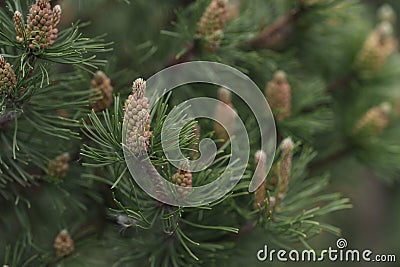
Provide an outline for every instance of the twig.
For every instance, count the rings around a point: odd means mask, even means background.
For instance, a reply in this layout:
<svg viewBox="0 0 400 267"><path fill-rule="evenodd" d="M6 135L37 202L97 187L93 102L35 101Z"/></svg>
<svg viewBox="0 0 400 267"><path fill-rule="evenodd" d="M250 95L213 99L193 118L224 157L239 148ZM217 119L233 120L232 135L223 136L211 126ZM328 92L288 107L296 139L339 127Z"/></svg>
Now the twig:
<svg viewBox="0 0 400 267"><path fill-rule="evenodd" d="M324 167L343 158L348 155L348 153L350 150L350 148L345 148L336 152L331 155L316 162L312 163L308 166L309 171L312 171L323 168Z"/></svg>
<svg viewBox="0 0 400 267"><path fill-rule="evenodd" d="M187 44L187 48L185 52L181 55L176 55L168 61L166 67L168 67L181 63L189 61L193 58L197 51L197 49L196 45L192 42L192 43Z"/></svg>
<svg viewBox="0 0 400 267"><path fill-rule="evenodd" d="M284 41L288 39L291 32L291 28L293 24L300 16L306 9L306 5L301 5L298 7L292 8L287 14L279 18L273 23L260 32L260 33L256 38L252 40L248 43L248 47L255 49L271 49L275 48L279 45Z"/></svg>
<svg viewBox="0 0 400 267"><path fill-rule="evenodd" d="M337 79L327 86L327 92L330 93L343 89L349 86L351 81L352 81L353 73L348 73L350 74L347 74L341 78Z"/></svg>
<svg viewBox="0 0 400 267"><path fill-rule="evenodd" d="M13 111L15 112L8 112L5 114L0 116L0 129L5 129L8 123L9 122L19 117L22 113L21 112L17 112Z"/></svg>

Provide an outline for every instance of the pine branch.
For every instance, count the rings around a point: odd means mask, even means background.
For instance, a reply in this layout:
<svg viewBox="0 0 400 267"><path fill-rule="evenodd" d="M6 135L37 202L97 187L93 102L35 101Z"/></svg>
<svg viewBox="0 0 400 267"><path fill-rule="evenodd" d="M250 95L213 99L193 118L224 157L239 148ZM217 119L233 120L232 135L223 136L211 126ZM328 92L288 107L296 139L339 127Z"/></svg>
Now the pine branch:
<svg viewBox="0 0 400 267"><path fill-rule="evenodd" d="M333 153L333 154L315 162L313 162L309 165L308 169L309 171L313 171L324 168L328 166L333 163L334 163L347 156L351 150L350 148L345 148Z"/></svg>
<svg viewBox="0 0 400 267"><path fill-rule="evenodd" d="M303 3L298 6L293 8L285 15L279 18L274 22L259 33L259 35L249 42L247 45L251 50L266 49L275 49L284 42L288 39L291 33L291 29L293 25L301 16L307 9Z"/></svg>
<svg viewBox="0 0 400 267"><path fill-rule="evenodd" d="M340 78L336 80L335 80L328 85L326 90L328 94L329 93L332 93L348 87L353 79L354 75L353 73L349 73Z"/></svg>
<svg viewBox="0 0 400 267"><path fill-rule="evenodd" d="M166 65L166 67L169 67L178 64L190 61L198 52L199 48L193 43L188 43L186 48L182 54L175 55L175 56L170 59Z"/></svg>
<svg viewBox="0 0 400 267"><path fill-rule="evenodd" d="M274 22L270 25L265 28L259 35L252 40L243 43L242 47L245 50L274 49L288 39L291 33L290 29L293 25L301 16L307 9L307 5L300 0L297 7L292 8L287 14L279 18ZM188 43L183 53L178 54L173 57L167 62L166 67L185 62L192 60L201 50L200 44L200 40L195 40Z"/></svg>
<svg viewBox="0 0 400 267"><path fill-rule="evenodd" d="M7 127L7 123L14 120L14 119L19 117L21 114L22 113L12 112L8 112L5 114L0 116L0 129L3 129Z"/></svg>

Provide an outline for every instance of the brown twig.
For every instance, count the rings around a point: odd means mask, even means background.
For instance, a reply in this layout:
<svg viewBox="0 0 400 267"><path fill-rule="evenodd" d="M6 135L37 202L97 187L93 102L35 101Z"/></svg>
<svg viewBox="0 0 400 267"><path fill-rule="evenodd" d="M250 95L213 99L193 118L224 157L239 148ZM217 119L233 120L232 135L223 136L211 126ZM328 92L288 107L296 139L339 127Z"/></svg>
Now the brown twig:
<svg viewBox="0 0 400 267"><path fill-rule="evenodd" d="M186 51L183 54L179 55L175 55L174 57L170 59L166 65L166 67L168 67L185 62L189 61L193 58L197 51L197 47L196 46L193 42L188 44L187 45Z"/></svg>
<svg viewBox="0 0 400 267"><path fill-rule="evenodd" d="M320 169L343 158L348 155L348 153L350 150L350 148L345 148L338 151L327 157L313 163L312 163L308 166L308 170L310 171L314 171L315 170Z"/></svg>
<svg viewBox="0 0 400 267"><path fill-rule="evenodd" d="M291 32L291 29L294 23L306 9L305 5L301 5L298 7L292 8L287 14L279 18L273 23L261 31L258 36L249 42L248 45L251 49L272 49L276 48L286 40L288 39Z"/></svg>
<svg viewBox="0 0 400 267"><path fill-rule="evenodd" d="M328 93L331 93L345 88L349 86L352 80L353 75L354 74L350 73L348 74L347 74L341 78L338 79L329 84L326 89Z"/></svg>

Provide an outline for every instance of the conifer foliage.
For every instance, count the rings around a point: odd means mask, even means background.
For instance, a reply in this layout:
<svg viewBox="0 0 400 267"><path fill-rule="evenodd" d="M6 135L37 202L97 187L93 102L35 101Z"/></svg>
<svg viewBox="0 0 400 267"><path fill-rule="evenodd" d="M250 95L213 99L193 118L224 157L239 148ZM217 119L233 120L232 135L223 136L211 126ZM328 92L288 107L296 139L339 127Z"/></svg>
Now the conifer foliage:
<svg viewBox="0 0 400 267"><path fill-rule="evenodd" d="M10 266L258 266L256 252L266 244L275 248L314 248L313 238L320 235L341 236L341 231L333 218L344 210L352 208L351 199L330 187L330 166L351 158L390 184L400 177L400 145L398 141L400 112L400 95L395 88L399 78L400 58L397 53L396 11L387 4L380 8L373 29L365 20L365 3L353 0L259 0L139 1L98 0L98 8L90 1L9 0L0 3L0 265ZM268 102L276 123L277 142L275 156L260 149L260 132L254 115L240 99L226 88L203 84L190 84L166 94L154 105L147 79L162 68L192 60L215 61L240 69L255 82ZM229 193L217 201L196 207L173 206L158 200L174 194L189 198L194 189L217 180L230 163L234 138L227 133L234 128L236 115L242 119L249 137L250 155L242 178ZM162 137L164 124L173 128L186 118L186 109L179 109L179 104L194 97L214 97L219 101L214 113L220 123L205 119L189 120L176 136ZM209 167L191 172L191 163L202 157L202 138L215 141L216 156ZM169 160L166 150L170 144L178 147L186 159L177 163ZM133 176L146 173L154 195L150 195L137 184ZM150 162L135 173L128 166L127 150L131 157ZM253 176L266 178L254 192L247 191ZM72 21L74 17L93 19L92 23ZM177 187L177 191L166 187L166 181ZM266 163L273 158L273 163L270 171ZM96 37L92 32L109 33Z"/></svg>

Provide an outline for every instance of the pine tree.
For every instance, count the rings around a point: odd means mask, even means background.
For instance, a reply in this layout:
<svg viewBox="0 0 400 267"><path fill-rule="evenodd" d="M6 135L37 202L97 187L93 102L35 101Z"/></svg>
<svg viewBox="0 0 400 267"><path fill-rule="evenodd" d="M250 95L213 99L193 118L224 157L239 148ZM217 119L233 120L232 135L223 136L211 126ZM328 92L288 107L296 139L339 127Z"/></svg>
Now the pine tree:
<svg viewBox="0 0 400 267"><path fill-rule="evenodd" d="M399 117L400 97L396 90L400 60L397 53L396 12L390 5L384 5L378 11L374 22L366 20L366 3L350 0L257 0L143 1L97 0L95 5L90 1L9 0L0 2L0 241L0 265L13 266L258 266L256 253L265 244L275 248L316 248L313 238L326 235L341 236L341 231L333 217L352 207L351 200L330 186L330 167L352 158L389 184L397 183L400 171ZM151 76L164 68L194 60L218 62L234 67L249 76L257 85L268 102L276 124L276 156L261 150L260 131L255 117L243 101L224 87L204 84L189 84L178 90L166 94L153 105ZM169 205L159 199L189 199L194 189L217 180L230 163L234 138L227 133L237 126L236 115L243 121L249 138L250 156L242 178L228 194L214 202L194 207ZM180 109L179 104L193 97L212 97L219 101L214 112L221 124L205 119L187 119L184 108ZM200 171L190 169L203 153L201 140L209 138L215 142L216 155L211 165ZM182 121L187 121L178 134L162 138L164 124L176 126ZM168 149L181 149L185 159L179 163L168 160ZM145 177L155 195L150 195L135 181L134 176ZM254 193L248 191L253 175L264 180ZM134 174L128 163L131 159L142 163ZM75 22L76 18L89 19L93 22Z"/></svg>

